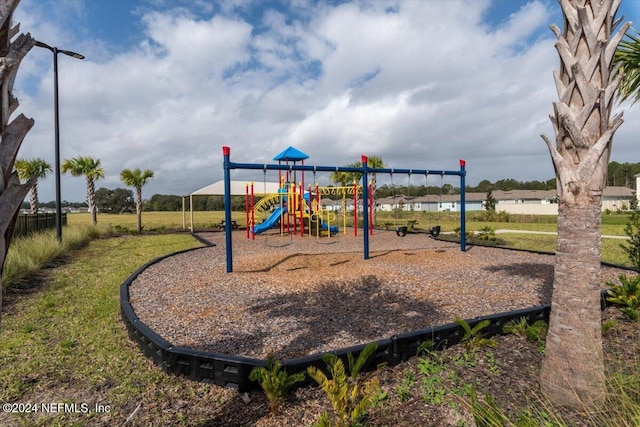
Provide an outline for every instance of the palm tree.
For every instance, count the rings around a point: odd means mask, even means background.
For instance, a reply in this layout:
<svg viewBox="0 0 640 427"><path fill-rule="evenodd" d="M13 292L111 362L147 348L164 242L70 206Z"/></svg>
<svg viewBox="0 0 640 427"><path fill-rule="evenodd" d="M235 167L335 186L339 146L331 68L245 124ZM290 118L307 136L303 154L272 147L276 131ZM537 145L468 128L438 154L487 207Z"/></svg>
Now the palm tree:
<svg viewBox="0 0 640 427"><path fill-rule="evenodd" d="M18 100L12 93L16 75L22 60L34 45L35 41L27 34L17 34L19 27L12 22L14 12L20 0L0 0L0 152L0 272L2 271L11 240L15 223L21 205L32 184L31 180L26 183L22 184L14 167L16 156L26 135L33 126L34 121L21 114L11 121L11 116L18 106ZM0 313L2 306L2 281L0 273Z"/></svg>
<svg viewBox="0 0 640 427"><path fill-rule="evenodd" d="M18 159L15 163L15 168L20 179L27 182L33 178L30 190L30 213L35 215L38 211L39 202L38 197L38 180L45 178L48 173L52 171L51 164L40 158L36 158L32 159Z"/></svg>
<svg viewBox="0 0 640 427"><path fill-rule="evenodd" d="M70 172L72 176L86 176L87 194L87 201L91 215L93 225L97 224L97 212L95 200L95 182L99 179L105 177L104 170L100 164L100 160L87 156L79 156L69 159L65 159L61 167L62 173Z"/></svg>
<svg viewBox="0 0 640 427"><path fill-rule="evenodd" d="M565 22L563 33L555 24L551 27L557 38L556 46L560 59L560 72L553 72L559 101L554 104L554 113L551 117L555 132L555 143L542 134L551 156L557 179L558 203L557 245L549 330L541 373L541 389L554 403L578 410L598 407L603 401L606 390L601 331L600 288L598 277L600 266L602 193L604 188L613 135L623 121L621 113L610 119L615 93L621 78L614 63L615 49L631 23L625 24L613 35L616 26L615 17L619 4L618 0L560 0Z"/></svg>
<svg viewBox="0 0 640 427"><path fill-rule="evenodd" d="M377 185L377 173L373 173L369 175L371 179L370 181L372 190L371 195L371 201L373 208L372 214L372 218L373 226L377 225L376 205ZM385 168L386 166L384 162L380 156L372 156L368 158L368 166L372 168Z"/></svg>
<svg viewBox="0 0 640 427"><path fill-rule="evenodd" d="M352 182L358 182L362 177L362 173L352 172L333 172L330 177L331 181L339 183L344 186ZM369 176L372 189L371 201L372 206L376 207L377 179L377 174L372 172ZM369 156L367 163L368 167L373 168L385 168L386 166L380 156ZM362 167L362 161L351 164L345 166L348 167L358 168ZM372 219L373 225L377 225L376 209L374 208L372 214ZM366 192L366 189L362 190Z"/></svg>
<svg viewBox="0 0 640 427"><path fill-rule="evenodd" d="M614 59L616 64L620 64L620 72L622 75L619 88L618 95L620 103L628 99L633 99L633 103L637 102L640 98L640 33L636 31L635 36L627 32L627 39L621 41L616 51Z"/></svg>
<svg viewBox="0 0 640 427"><path fill-rule="evenodd" d="M142 224L141 220L142 206L142 188L154 175L153 171L146 169L142 171L138 168L133 170L127 169L122 170L120 174L120 178L123 183L128 186L134 187L136 191L136 198L137 228L138 233L142 233Z"/></svg>

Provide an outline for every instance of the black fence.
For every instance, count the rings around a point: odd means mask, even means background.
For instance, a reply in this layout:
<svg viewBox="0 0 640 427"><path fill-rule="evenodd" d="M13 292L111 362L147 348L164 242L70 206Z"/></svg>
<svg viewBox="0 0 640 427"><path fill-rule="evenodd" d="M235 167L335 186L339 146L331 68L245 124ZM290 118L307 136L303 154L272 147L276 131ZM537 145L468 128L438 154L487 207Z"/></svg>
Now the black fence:
<svg viewBox="0 0 640 427"><path fill-rule="evenodd" d="M40 213L38 214L19 214L15 226L13 234L14 237L26 236L32 233L48 229L55 229L56 223L56 213ZM61 223L63 226L67 224L67 214L63 212L61 218Z"/></svg>
<svg viewBox="0 0 640 427"><path fill-rule="evenodd" d="M130 336L138 345L146 356L168 373L183 375L193 380L201 381L235 389L242 392L258 388L258 384L249 379L249 374L254 367L268 365L266 360L201 351L175 346L163 338L138 318L129 300L129 285L149 266L175 254L171 254L154 259L134 272L121 286L120 293L121 315ZM463 327L455 323L451 323L395 335L389 338L376 341L378 345L376 351L363 367L364 371L372 369L382 363L393 366L416 356L420 344L430 340L436 350L458 344L464 335ZM490 324L483 332L488 336L503 335L503 326L510 321L525 318L529 325L538 320L549 320L550 304L538 306L465 320L471 328L483 320L488 320ZM324 367L321 353L282 361L283 365L289 373L305 372L308 366L314 366L320 369ZM340 358L346 360L350 352L356 359L367 344L360 344L352 347L331 351ZM605 289L601 293L601 309L607 306ZM205 244L210 243L202 239ZM310 381L308 377L306 383Z"/></svg>

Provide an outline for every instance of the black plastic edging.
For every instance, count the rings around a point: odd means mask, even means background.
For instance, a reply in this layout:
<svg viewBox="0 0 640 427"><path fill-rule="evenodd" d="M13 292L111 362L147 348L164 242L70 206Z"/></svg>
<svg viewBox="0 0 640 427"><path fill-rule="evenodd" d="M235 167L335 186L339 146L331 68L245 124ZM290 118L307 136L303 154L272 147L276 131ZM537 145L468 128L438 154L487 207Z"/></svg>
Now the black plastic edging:
<svg viewBox="0 0 640 427"><path fill-rule="evenodd" d="M139 268L121 285L120 291L121 313L131 339L136 342L146 356L168 373L185 376L193 380L205 382L235 389L240 392L248 391L259 388L256 382L249 380L249 374L254 367L267 366L266 360L208 352L174 346L141 321L137 316L129 300L129 286L142 271L165 258L201 248L193 248L158 257ZM393 366L416 356L421 343L431 341L436 350L458 344L464 335L464 331L456 322L395 335L391 338L375 341L378 345L376 352L366 362L363 371L373 370L382 364ZM550 304L538 306L469 319L465 320L471 328L483 320L489 320L489 326L483 330L486 336L503 335L503 327L508 321L526 318L528 325L540 320L549 321ZM304 372L310 366L326 370L321 353L297 358L289 359L282 362L288 373ZM346 363L349 352L356 358L368 344L363 344L328 352L336 355ZM601 290L601 308L608 306L607 290ZM310 384L311 379L306 375L306 381L297 385ZM496 247L500 249L526 251L526 250ZM211 244L203 238L202 243Z"/></svg>
<svg viewBox="0 0 640 427"><path fill-rule="evenodd" d="M195 238L195 239L199 241L203 244L208 247L216 246L216 244L215 243L208 240L197 233L191 232L191 236Z"/></svg>

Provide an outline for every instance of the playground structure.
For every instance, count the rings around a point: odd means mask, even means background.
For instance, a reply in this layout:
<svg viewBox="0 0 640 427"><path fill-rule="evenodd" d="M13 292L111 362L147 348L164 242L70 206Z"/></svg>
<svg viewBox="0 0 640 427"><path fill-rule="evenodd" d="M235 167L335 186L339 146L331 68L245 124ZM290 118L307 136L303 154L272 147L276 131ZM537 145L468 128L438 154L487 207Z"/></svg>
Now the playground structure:
<svg viewBox="0 0 640 427"><path fill-rule="evenodd" d="M255 236L279 225L280 235L289 234L304 236L306 230L309 237L333 236L339 232L337 215L333 212L322 207L320 196L332 195L342 197L344 206L346 203L346 196L353 196L354 210L354 224L357 224L358 206L358 197L361 191L361 186L355 183L351 186L337 187L320 187L317 183L313 188L310 183L306 191L301 183L297 185L293 182L287 182L286 178L281 177L280 187L277 193L267 194L255 203L254 190L254 183L246 184L245 198L246 234L247 238L255 239ZM343 211L342 222L342 230L346 235L346 213ZM357 236L357 227L354 227L354 235ZM372 207L368 208L370 217ZM262 223L256 222L262 217ZM369 232L373 231L371 225Z"/></svg>
<svg viewBox="0 0 640 427"><path fill-rule="evenodd" d="M361 174L362 178L361 188L369 189L368 175L372 173L381 174L405 174L410 176L414 174L431 175L451 175L460 177L461 201L460 230L460 248L463 253L466 249L465 208L465 190L466 162L461 158L459 162L461 168L457 171L443 170L380 168L368 168L368 156L361 155L361 167L317 166L304 165L304 160L309 157L291 146L274 158L280 163L275 164L235 163L230 161L231 148L223 145L223 160L224 182L226 264L226 273L233 272L232 229L231 206L231 177L230 173L232 169L263 170L265 174L269 170L278 170L280 175L280 182L282 182L282 172L285 172L285 181L297 182L296 171L322 172L344 172ZM369 214L363 215L363 230L370 230L372 206L370 190L362 192L362 205L369 208ZM363 232L363 256L365 260L369 259L369 233ZM301 179L299 197L303 199L304 191L304 173ZM286 207L288 213L293 205L294 212L298 202L294 200ZM281 205L277 216L281 218L285 208ZM298 218L294 214L294 232ZM300 215L299 221L303 221L305 215ZM310 210L309 219L314 214ZM299 166L296 161L302 161ZM294 195L296 190L291 190ZM276 221L275 216L271 221ZM255 225L253 228L255 236Z"/></svg>
<svg viewBox="0 0 640 427"><path fill-rule="evenodd" d="M293 147L288 147L272 159L280 165L288 166L287 170L279 170L278 179L278 192L266 194L255 203L254 184L245 184L245 212L247 228L246 233L248 238L254 239L256 234L260 234L279 225L281 235L297 235L304 236L306 230L308 236L324 236L331 237L339 232L336 214L322 207L320 197L328 195L341 196L346 207L346 195L353 196L354 210L354 235L357 236L358 197L362 189L355 181L352 186L336 187L320 187L316 181L314 189L310 183L305 191L305 181L304 168L300 174L300 181L297 175L298 170L296 166L299 161L303 167L305 161L309 156ZM343 212L342 228L345 234L347 225L345 212ZM371 219L373 206L368 206L368 214ZM263 169L265 186L267 169L266 164ZM374 232L371 225L369 232Z"/></svg>

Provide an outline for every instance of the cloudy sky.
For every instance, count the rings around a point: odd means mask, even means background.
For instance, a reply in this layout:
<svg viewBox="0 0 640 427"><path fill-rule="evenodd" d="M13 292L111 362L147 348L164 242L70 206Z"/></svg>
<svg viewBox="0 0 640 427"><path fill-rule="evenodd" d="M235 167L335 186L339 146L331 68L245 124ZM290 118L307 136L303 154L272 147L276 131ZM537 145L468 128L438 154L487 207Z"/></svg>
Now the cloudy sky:
<svg viewBox="0 0 640 427"><path fill-rule="evenodd" d="M290 144L309 155L311 165L343 165L359 161L361 154L381 156L390 168L457 169L460 157L466 159L469 185L487 179L546 180L554 177L550 156L539 134L554 135L548 117L557 98L551 73L559 64L550 23L562 26L562 16L556 0L419 0L345 2L334 0L225 0L22 0L14 17L23 31L52 46L81 53L85 61L59 54L59 79L61 158L88 155L101 159L107 176L96 185L109 188L123 187L118 175L123 168L150 168L156 175L144 190L145 198L157 193L183 195L222 178L222 145L231 146L232 161L266 163ZM22 63L14 90L21 103L19 111L37 122L24 141L19 157L41 157L54 164L53 63L51 51L35 47ZM614 137L612 161L640 162L640 106L620 105L626 120ZM84 179L62 176L62 199L72 201L85 200ZM619 13L635 23L640 22L640 0L623 0ZM40 183L40 199L46 201L54 199L54 174ZM234 171L233 179L263 181L262 172Z"/></svg>

